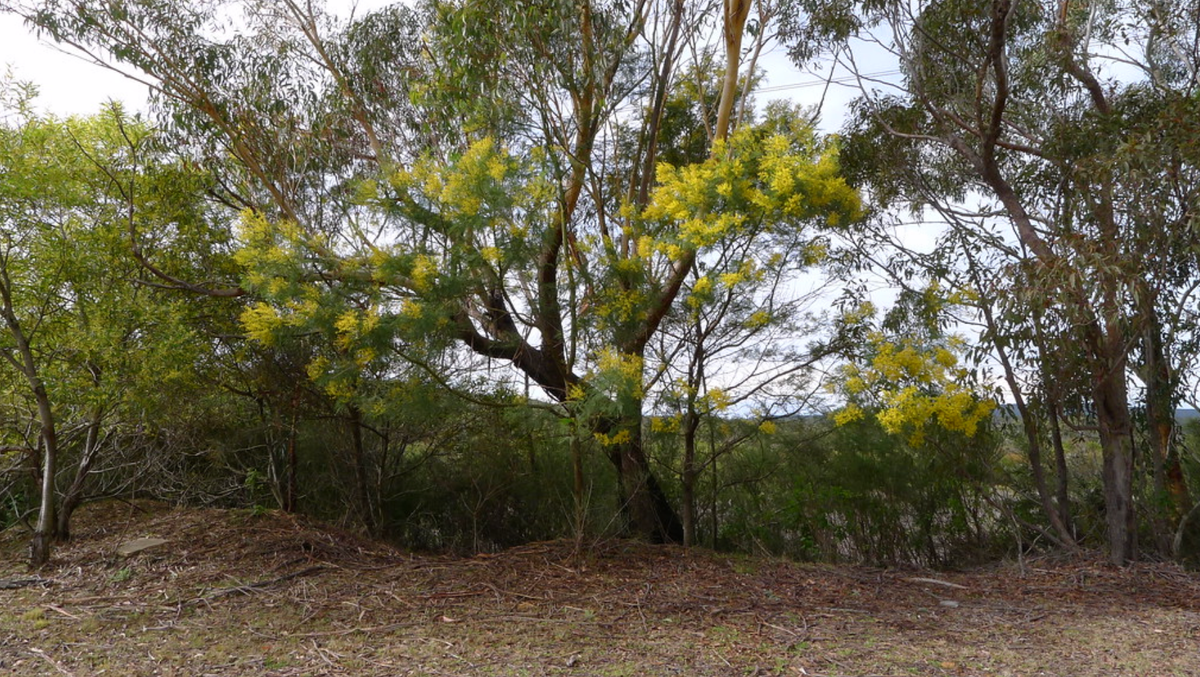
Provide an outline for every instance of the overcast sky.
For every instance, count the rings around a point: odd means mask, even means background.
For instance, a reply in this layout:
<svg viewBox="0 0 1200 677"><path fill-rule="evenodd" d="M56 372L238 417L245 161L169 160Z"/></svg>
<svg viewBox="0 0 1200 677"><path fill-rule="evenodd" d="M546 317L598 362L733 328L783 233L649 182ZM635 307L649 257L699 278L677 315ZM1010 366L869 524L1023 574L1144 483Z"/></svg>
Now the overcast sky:
<svg viewBox="0 0 1200 677"><path fill-rule="evenodd" d="M40 94L35 103L38 108L62 116L94 113L106 101L114 99L140 109L145 107L147 93L144 87L117 74L66 54L38 40L20 18L7 14L0 14L0 65L10 70L17 79L34 83L39 87Z"/></svg>

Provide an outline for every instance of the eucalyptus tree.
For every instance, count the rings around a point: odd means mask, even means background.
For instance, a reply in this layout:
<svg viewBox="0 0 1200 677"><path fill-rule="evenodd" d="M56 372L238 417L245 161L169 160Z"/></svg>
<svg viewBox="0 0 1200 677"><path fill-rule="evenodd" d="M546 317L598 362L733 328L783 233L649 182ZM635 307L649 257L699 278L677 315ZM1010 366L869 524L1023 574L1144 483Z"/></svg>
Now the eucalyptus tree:
<svg viewBox="0 0 1200 677"><path fill-rule="evenodd" d="M846 150L866 171L861 175L881 204L937 209L953 227L945 245L955 250L967 272L953 275L944 263L928 267L936 275L959 280L974 293L991 344L1017 396L1022 374L1039 372L1038 362L1056 365L1056 387L1043 390L1052 397L1080 400L1101 441L1108 544L1112 561L1123 564L1135 555L1134 433L1128 384L1135 371L1146 379L1160 441L1170 437L1171 377L1186 365L1169 363L1179 346L1162 342L1176 335L1160 318L1181 318L1195 305L1195 173L1193 146L1174 132L1194 126L1197 58L1194 22L1179 20L1197 14L1194 3L1046 3L993 0L987 3L867 3L830 6L801 2L814 20L793 34L829 40L853 69L855 47L869 44L899 60L902 78L893 85L864 80ZM1031 445L1041 436L1022 405ZM1171 462L1162 442L1154 445L1160 464ZM811 43L803 43L794 52L798 58L812 57ZM1186 503L1186 488L1176 484L1174 495ZM1044 500L1051 522L1056 511Z"/></svg>

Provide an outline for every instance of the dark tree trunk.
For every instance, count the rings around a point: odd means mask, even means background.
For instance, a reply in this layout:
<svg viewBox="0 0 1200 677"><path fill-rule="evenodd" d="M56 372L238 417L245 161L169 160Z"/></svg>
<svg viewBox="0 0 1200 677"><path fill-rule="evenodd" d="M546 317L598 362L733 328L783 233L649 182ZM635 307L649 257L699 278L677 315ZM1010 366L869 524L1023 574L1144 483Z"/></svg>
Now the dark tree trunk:
<svg viewBox="0 0 1200 677"><path fill-rule="evenodd" d="M283 511L290 513L295 512L297 507L297 467L298 463L297 456L297 411L295 401L293 403L287 449L287 473L284 490Z"/></svg>
<svg viewBox="0 0 1200 677"><path fill-rule="evenodd" d="M360 520L368 533L376 534L376 526L367 475L365 444L363 439L362 420L362 411L352 405L349 409L348 425L351 438L353 467L355 478L355 501Z"/></svg>
<svg viewBox="0 0 1200 677"><path fill-rule="evenodd" d="M1077 545L1072 533L1059 510L1055 506L1046 481L1042 456L1042 439L1034 413L1025 398L1018 378L999 328L990 302L984 302L981 306L989 336L1003 369L1005 380L1009 387L1019 414L1028 446L1028 455L1031 471L1041 507L1061 545L1073 551ZM964 250L973 270L976 266L969 251ZM976 276L975 281L979 287L979 281Z"/></svg>
<svg viewBox="0 0 1200 677"><path fill-rule="evenodd" d="M671 505L651 469L644 451L641 429L642 418L640 412L635 415L626 415L613 430L626 439L608 447L608 455L617 470L621 490L622 510L628 521L630 534L652 543L674 543L683 541L682 522ZM628 436L622 435L623 431L630 431Z"/></svg>
<svg viewBox="0 0 1200 677"><path fill-rule="evenodd" d="M1061 429L1060 418L1060 404L1056 401L1049 404L1048 411L1052 445L1054 446L1056 474L1056 498L1061 520L1067 531L1074 535L1075 531L1071 511L1069 493L1069 471Z"/></svg>
<svg viewBox="0 0 1200 677"><path fill-rule="evenodd" d="M700 420L694 408L694 402L689 401L689 412L684 416L683 427L684 457L681 476L683 545L690 547L697 544L696 486L699 476L696 461L696 438Z"/></svg>
<svg viewBox="0 0 1200 677"><path fill-rule="evenodd" d="M1061 530L1063 535L1074 539L1075 535L1069 499L1069 470L1067 464L1061 429L1061 417L1063 396L1050 362L1051 345L1044 333L1041 310L1035 310L1033 320L1037 345L1039 353L1045 409L1050 436L1050 441L1054 452L1056 485L1055 498L1059 521L1054 526Z"/></svg>

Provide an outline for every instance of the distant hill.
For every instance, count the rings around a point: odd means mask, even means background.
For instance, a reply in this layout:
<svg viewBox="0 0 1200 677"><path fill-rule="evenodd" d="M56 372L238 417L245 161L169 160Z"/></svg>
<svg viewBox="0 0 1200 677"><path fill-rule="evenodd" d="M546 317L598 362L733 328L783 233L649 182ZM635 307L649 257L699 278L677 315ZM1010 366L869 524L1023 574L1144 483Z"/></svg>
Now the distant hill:
<svg viewBox="0 0 1200 677"><path fill-rule="evenodd" d="M1200 411L1193 408L1180 408L1176 410L1176 418L1177 422L1182 423L1193 420L1200 419ZM1019 416L1015 405L1011 404L1005 404L998 408L994 415L998 420L1009 419L1015 419Z"/></svg>

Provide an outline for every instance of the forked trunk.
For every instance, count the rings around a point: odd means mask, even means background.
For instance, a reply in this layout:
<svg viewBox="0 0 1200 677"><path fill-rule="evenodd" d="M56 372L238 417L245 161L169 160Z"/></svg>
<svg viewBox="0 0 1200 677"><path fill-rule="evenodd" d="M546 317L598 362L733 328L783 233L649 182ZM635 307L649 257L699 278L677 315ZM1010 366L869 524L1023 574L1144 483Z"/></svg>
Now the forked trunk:
<svg viewBox="0 0 1200 677"><path fill-rule="evenodd" d="M103 412L98 410L93 416L88 426L83 453L71 484L65 493L57 517L58 524L57 531L58 539L65 541L70 539L70 520L74 512L83 503L84 489L85 483L100 449L101 443L100 430Z"/></svg>
<svg viewBox="0 0 1200 677"><path fill-rule="evenodd" d="M54 478L56 470L56 450L53 443L43 445L44 454L41 481L41 499L37 521L30 547L30 564L34 569L45 565L50 559L53 541L57 538L56 501L54 485Z"/></svg>
<svg viewBox="0 0 1200 677"><path fill-rule="evenodd" d="M21 372L30 388L37 405L40 428L40 440L43 456L41 467L41 491L39 513L30 549L30 563L32 567L40 567L47 563L50 557L53 542L57 537L58 522L56 518L57 498L55 488L58 458L57 432L54 411L44 384L41 378L34 354L20 321L15 313L12 297L12 284L6 266L0 264L0 313L16 348L16 356L5 352L4 357Z"/></svg>
<svg viewBox="0 0 1200 677"><path fill-rule="evenodd" d="M351 439L353 468L355 479L355 500L360 521L368 533L376 534L377 523L371 498L367 475L367 461L362 426L362 412L357 406L350 406L347 422Z"/></svg>
<svg viewBox="0 0 1200 677"><path fill-rule="evenodd" d="M1069 483L1070 472L1067 463L1066 453L1060 425L1060 407L1058 403L1051 401L1048 411L1051 439L1055 454L1056 480L1056 497L1060 518L1067 531L1073 535L1075 531L1070 508Z"/></svg>

